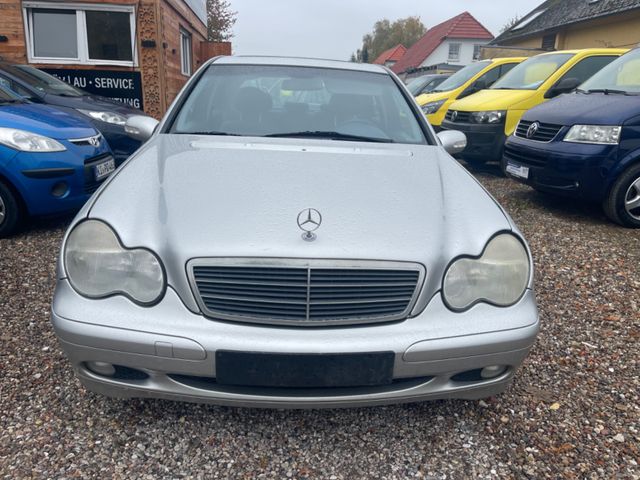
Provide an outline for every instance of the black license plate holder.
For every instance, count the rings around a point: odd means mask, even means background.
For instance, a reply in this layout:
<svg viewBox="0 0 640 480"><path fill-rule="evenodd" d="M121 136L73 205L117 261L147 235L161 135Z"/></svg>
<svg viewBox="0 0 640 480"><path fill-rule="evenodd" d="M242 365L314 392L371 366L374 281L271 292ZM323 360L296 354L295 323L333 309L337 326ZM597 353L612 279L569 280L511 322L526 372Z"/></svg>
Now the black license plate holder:
<svg viewBox="0 0 640 480"><path fill-rule="evenodd" d="M218 350L216 354L216 383L224 385L277 388L333 388L377 386L392 384L395 354L391 352L322 354L288 354Z"/></svg>

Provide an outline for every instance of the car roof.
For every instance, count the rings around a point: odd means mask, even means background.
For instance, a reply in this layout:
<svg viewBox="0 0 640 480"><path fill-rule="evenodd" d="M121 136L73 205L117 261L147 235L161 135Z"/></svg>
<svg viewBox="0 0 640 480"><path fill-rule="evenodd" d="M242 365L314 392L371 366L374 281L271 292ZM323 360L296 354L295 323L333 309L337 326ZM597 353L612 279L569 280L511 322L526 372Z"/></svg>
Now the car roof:
<svg viewBox="0 0 640 480"><path fill-rule="evenodd" d="M227 56L217 57L211 60L212 63L227 65L271 65L301 67L310 67L347 70L386 74L391 74L385 67L378 65L363 63L358 63L343 61L312 58L294 57L264 56L251 56L235 55L233 56Z"/></svg>
<svg viewBox="0 0 640 480"><path fill-rule="evenodd" d="M580 49L560 50L547 52L539 54L540 56L544 55L563 54L616 54L621 55L627 52L630 49L620 48L587 48L585 49Z"/></svg>

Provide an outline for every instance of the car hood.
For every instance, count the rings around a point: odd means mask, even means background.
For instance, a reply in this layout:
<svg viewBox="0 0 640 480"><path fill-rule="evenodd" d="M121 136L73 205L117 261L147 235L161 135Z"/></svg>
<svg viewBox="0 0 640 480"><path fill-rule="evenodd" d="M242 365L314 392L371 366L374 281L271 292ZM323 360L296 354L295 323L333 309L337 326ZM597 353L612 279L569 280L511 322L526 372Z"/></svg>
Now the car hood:
<svg viewBox="0 0 640 480"><path fill-rule="evenodd" d="M90 123L79 115L68 113L60 109L45 105L24 103L18 104L0 105L0 127L14 128L24 130L60 140L66 139L83 138L96 135L96 131Z"/></svg>
<svg viewBox="0 0 640 480"><path fill-rule="evenodd" d="M490 89L483 90L461 100L457 101L451 105L450 109L455 110L472 112L478 111L519 109L518 104L527 100L536 94L536 90L497 90Z"/></svg>
<svg viewBox="0 0 640 480"><path fill-rule="evenodd" d="M417 262L426 266L430 292L439 290L444 269L453 258L462 254L479 255L490 237L498 231L511 229L510 221L494 200L442 147L339 142L281 139L234 139L163 134L155 137L116 174L98 196L89 213L89 217L106 220L116 230L125 246L146 246L159 254L167 270L170 284L192 308L196 309L187 282L184 265L191 259L201 257L254 257L387 260ZM311 206L322 213L322 223L313 242L304 241L297 221L298 213Z"/></svg>
<svg viewBox="0 0 640 480"><path fill-rule="evenodd" d="M640 96L596 93L588 94L575 93L563 95L529 110L522 119L569 126L577 124L616 125L623 125L629 120L636 117L640 111Z"/></svg>
<svg viewBox="0 0 640 480"><path fill-rule="evenodd" d="M96 111L106 111L118 113L124 115L146 115L142 111L119 102L114 101L104 97L92 95L87 95L75 97L69 96L63 96L51 94L45 95L45 101L52 104L59 105L76 109L80 109Z"/></svg>

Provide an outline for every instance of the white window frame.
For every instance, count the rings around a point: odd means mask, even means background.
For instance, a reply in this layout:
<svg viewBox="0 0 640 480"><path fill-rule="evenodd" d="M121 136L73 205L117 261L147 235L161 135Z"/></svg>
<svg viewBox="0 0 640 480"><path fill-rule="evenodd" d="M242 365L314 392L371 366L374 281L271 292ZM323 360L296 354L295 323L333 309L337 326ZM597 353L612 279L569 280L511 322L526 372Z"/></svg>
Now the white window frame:
<svg viewBox="0 0 640 480"><path fill-rule="evenodd" d="M180 53L181 71L182 75L189 77L191 76L193 67L193 53L192 34L188 31L181 27L179 30L180 42ZM189 49L185 53L185 39L188 43ZM189 68L185 68L185 63L186 65Z"/></svg>
<svg viewBox="0 0 640 480"><path fill-rule="evenodd" d="M138 67L138 54L136 46L136 13L135 6L106 4L83 4L28 1L22 3L27 53L28 63L96 65L129 66ZM89 59L89 51L85 13L87 10L94 11L121 12L129 13L131 36L132 61L126 61L95 59ZM70 10L76 12L77 43L78 56L74 58L36 57L34 50L33 16L31 11L35 9L49 9Z"/></svg>
<svg viewBox="0 0 640 480"><path fill-rule="evenodd" d="M458 42L450 42L448 46L449 50L448 53L448 61L460 62L461 54L462 44ZM456 56L452 56L452 48L453 46L457 46L457 54Z"/></svg>

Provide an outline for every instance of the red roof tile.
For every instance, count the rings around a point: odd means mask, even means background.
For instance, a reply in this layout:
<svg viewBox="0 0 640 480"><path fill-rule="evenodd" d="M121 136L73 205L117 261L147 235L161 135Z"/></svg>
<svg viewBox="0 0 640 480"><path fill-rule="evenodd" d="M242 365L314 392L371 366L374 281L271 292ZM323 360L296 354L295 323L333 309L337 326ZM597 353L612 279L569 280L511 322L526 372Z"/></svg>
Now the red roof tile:
<svg viewBox="0 0 640 480"><path fill-rule="evenodd" d="M401 73L409 69L419 67L436 49L447 38L470 39L483 39L490 40L494 38L490 32L468 12L463 13L429 29L422 38L417 41L391 69L397 73Z"/></svg>
<svg viewBox="0 0 640 480"><path fill-rule="evenodd" d="M387 50L381 54L380 54L378 58L374 60L374 64L384 65L388 61L396 62L400 60L408 50L401 44L396 46Z"/></svg>

